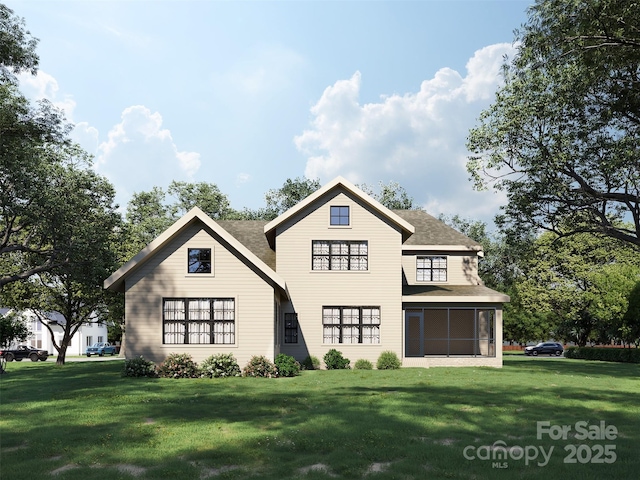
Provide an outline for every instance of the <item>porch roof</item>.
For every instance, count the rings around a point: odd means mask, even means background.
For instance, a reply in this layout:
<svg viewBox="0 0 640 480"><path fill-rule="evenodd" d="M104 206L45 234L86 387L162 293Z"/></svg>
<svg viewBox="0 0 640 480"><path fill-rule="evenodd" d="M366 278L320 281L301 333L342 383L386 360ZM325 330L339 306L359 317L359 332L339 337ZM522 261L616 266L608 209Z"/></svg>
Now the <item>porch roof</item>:
<svg viewBox="0 0 640 480"><path fill-rule="evenodd" d="M441 302L488 303L502 303L511 301L509 296L491 289L483 285L403 285L402 290L402 301L405 303L432 303Z"/></svg>

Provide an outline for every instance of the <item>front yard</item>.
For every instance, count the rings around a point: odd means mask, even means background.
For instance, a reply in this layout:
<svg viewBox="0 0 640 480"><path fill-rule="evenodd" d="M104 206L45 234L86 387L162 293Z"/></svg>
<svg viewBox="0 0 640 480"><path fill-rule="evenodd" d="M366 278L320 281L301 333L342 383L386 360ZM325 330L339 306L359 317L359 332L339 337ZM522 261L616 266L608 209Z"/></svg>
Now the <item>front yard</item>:
<svg viewBox="0 0 640 480"><path fill-rule="evenodd" d="M7 374L0 376L0 479L40 478L77 479L105 478L158 479L331 478L410 479L559 478L566 479L635 478L640 467L637 449L640 444L640 366L530 357L506 356L504 369L478 368L403 369L398 371L309 371L296 378L271 379L247 378L182 380L121 378L122 362L83 362L57 367L52 363L10 363Z"/></svg>

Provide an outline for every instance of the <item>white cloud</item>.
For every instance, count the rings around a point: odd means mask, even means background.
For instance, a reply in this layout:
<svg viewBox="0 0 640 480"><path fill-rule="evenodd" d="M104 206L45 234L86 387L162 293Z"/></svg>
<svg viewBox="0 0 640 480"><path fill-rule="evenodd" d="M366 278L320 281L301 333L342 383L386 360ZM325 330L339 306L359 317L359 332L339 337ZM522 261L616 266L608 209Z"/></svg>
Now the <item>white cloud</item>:
<svg viewBox="0 0 640 480"><path fill-rule="evenodd" d="M497 44L478 50L468 62L466 77L448 67L440 69L432 79L423 81L418 92L399 95L382 96L379 102L360 105L359 98L362 75L357 71L349 80L341 80L326 88L319 100L311 109L313 119L310 128L294 139L296 147L307 156L305 175L309 178L320 178L323 183L340 174L356 183L376 184L380 181L397 180L417 202L433 214L446 213L490 220L505 198L488 192L474 192L465 167L467 154L465 144L468 133L482 109L488 107L500 82L500 71L503 55L512 53L515 49L510 44Z"/></svg>
<svg viewBox="0 0 640 480"><path fill-rule="evenodd" d="M119 201L122 205L132 193L151 189L154 185L165 186L173 180L192 180L201 165L200 153L179 151L168 129L162 128L162 117L159 112L152 113L146 106L136 105L127 108L122 112L121 122L113 126L109 132L106 140L97 147L96 170L109 178L118 187Z"/></svg>
<svg viewBox="0 0 640 480"><path fill-rule="evenodd" d="M49 101L58 108L64 111L66 119L73 122L73 115L76 105L76 103L72 96L67 94L61 94L57 80L51 75L41 70L39 70L35 76L28 73L22 73L18 76L22 92L28 97L37 100L45 99Z"/></svg>

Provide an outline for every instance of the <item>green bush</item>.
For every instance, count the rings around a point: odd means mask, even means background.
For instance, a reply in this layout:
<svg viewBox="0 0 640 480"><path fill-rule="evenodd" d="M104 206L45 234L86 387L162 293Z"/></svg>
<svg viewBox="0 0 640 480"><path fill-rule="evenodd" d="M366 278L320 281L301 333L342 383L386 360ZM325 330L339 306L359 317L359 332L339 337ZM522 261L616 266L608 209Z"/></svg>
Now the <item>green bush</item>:
<svg viewBox="0 0 640 480"><path fill-rule="evenodd" d="M263 356L253 356L244 368L242 374L246 377L263 377L272 378L277 376L277 371L275 365L267 358Z"/></svg>
<svg viewBox="0 0 640 480"><path fill-rule="evenodd" d="M199 370L197 365L193 360L190 354L183 354L171 353L158 368L158 376L166 378L195 378L199 377Z"/></svg>
<svg viewBox="0 0 640 480"><path fill-rule="evenodd" d="M636 348L613 348L591 347L570 347L565 350L564 354L566 358L615 362L630 363L640 363L640 349Z"/></svg>
<svg viewBox="0 0 640 480"><path fill-rule="evenodd" d="M126 377L156 377L157 375L156 368L154 363L141 357L134 358L125 360L122 375Z"/></svg>
<svg viewBox="0 0 640 480"><path fill-rule="evenodd" d="M396 353L392 351L383 351L380 355L377 361L376 367L380 370L391 369L397 369L401 368L401 362L398 357Z"/></svg>
<svg viewBox="0 0 640 480"><path fill-rule="evenodd" d="M213 378L241 376L241 371L236 359L233 354L227 353L221 353L212 355L200 363L200 376L204 377Z"/></svg>
<svg viewBox="0 0 640 480"><path fill-rule="evenodd" d="M350 360L343 357L342 353L335 349L331 349L323 356L326 367L328 370L335 369L350 369Z"/></svg>
<svg viewBox="0 0 640 480"><path fill-rule="evenodd" d="M360 359L355 362L354 369L365 370L372 370L373 368L373 364L368 360L364 359Z"/></svg>
<svg viewBox="0 0 640 480"><path fill-rule="evenodd" d="M300 373L301 367L300 363L296 361L294 357L281 353L276 356L274 363L276 367L278 376L283 377L292 377L297 375Z"/></svg>
<svg viewBox="0 0 640 480"><path fill-rule="evenodd" d="M316 370L320 368L320 362L318 358L314 356L307 356L303 361L301 365L304 370Z"/></svg>

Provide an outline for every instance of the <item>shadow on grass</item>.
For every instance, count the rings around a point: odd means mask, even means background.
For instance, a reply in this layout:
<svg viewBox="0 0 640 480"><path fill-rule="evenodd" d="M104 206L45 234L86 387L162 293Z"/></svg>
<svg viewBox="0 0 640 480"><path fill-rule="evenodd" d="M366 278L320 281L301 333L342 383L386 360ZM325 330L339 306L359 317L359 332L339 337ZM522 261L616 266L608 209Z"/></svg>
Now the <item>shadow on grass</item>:
<svg viewBox="0 0 640 480"><path fill-rule="evenodd" d="M33 473L45 475L69 465L73 467L58 473L57 478L101 478L107 469L111 478L203 478L209 475L224 478L296 478L329 478L332 474L344 478L362 478L375 465L387 465L374 478L506 478L517 471L520 478L536 477L542 472L516 461L507 473L491 468L491 462L469 461L462 456L465 446L491 445L500 439L510 445L559 446L548 439L536 440L536 421L572 426L576 421L600 422L619 426L618 455L627 461L605 466L610 477L621 478L639 465L633 450L638 443L638 394L620 390L584 380L594 368L571 361L555 360L551 362L511 363L504 369L407 369L395 372L309 372L295 379L251 379L199 380L135 379L119 377L119 366L101 364L43 368L22 368L0 380L0 403L2 410L0 446L3 472L20 473L21 462L29 461ZM585 479L602 477L605 465L564 465L562 452L552 459L553 476ZM603 371L616 372L611 381L625 381L632 370L624 367L615 371L603 366ZM125 466L136 466L139 470L126 470ZM538 385L531 376L544 380Z"/></svg>

